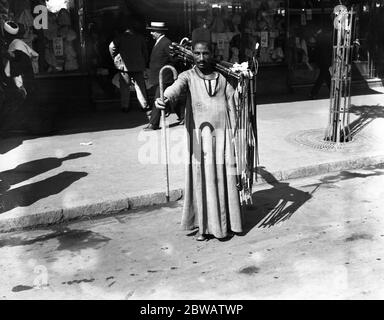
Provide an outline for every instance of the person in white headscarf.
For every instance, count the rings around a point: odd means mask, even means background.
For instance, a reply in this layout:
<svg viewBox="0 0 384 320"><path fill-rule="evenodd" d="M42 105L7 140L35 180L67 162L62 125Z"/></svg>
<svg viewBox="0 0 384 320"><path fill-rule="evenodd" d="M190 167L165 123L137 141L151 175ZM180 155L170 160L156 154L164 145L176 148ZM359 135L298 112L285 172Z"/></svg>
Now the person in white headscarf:
<svg viewBox="0 0 384 320"><path fill-rule="evenodd" d="M23 97L24 98L26 97L34 74L34 63L36 66L39 54L35 51L22 40L18 38L19 30L18 24L12 21L8 21L4 23L4 29L5 37L8 43L8 60L5 67L5 72L6 76L12 78L14 84Z"/></svg>

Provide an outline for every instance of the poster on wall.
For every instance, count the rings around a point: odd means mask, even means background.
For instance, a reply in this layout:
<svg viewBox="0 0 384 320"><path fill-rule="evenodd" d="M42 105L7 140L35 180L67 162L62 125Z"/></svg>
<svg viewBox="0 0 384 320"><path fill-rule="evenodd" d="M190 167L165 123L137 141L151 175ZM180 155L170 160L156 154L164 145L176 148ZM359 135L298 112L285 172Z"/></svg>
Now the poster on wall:
<svg viewBox="0 0 384 320"><path fill-rule="evenodd" d="M53 47L54 55L57 56L63 56L64 54L64 49L63 38L61 37L54 37L53 40Z"/></svg>
<svg viewBox="0 0 384 320"><path fill-rule="evenodd" d="M261 38L260 43L261 41L261 47L265 47L264 48L268 47L269 43L268 42L268 32L266 31L262 31L261 34Z"/></svg>

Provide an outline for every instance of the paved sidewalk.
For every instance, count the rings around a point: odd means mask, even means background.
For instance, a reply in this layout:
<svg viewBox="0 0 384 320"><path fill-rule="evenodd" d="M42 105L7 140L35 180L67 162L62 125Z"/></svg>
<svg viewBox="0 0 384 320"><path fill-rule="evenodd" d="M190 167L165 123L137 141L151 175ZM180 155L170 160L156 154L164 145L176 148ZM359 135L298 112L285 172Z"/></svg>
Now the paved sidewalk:
<svg viewBox="0 0 384 320"><path fill-rule="evenodd" d="M58 135L38 138L9 138L0 140L0 232L4 232L56 223L72 219L112 214L126 210L165 202L165 175L164 166L161 162L161 131L144 132L145 119L143 113L113 114L104 110L64 124L67 128L60 131ZM309 146L313 141L322 136L328 122L329 110L329 99L259 105L258 114L260 157L260 166L279 180L298 178L334 171L360 168L366 165L384 163L384 93L351 97L354 109L350 120L359 131L354 141L339 151L329 151ZM184 184L184 173L183 158L185 151L182 126L172 126L170 130L170 173L171 201L181 200ZM172 115L168 119L171 124L176 124L176 118Z"/></svg>

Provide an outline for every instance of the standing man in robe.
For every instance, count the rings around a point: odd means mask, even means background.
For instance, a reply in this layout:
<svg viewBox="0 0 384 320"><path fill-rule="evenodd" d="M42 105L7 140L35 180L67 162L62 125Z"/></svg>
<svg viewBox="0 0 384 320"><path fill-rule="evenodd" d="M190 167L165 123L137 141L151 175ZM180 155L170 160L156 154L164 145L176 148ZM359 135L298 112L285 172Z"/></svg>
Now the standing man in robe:
<svg viewBox="0 0 384 320"><path fill-rule="evenodd" d="M187 230L198 228L199 232L197 240L204 241L209 234L219 239L227 238L232 233L242 233L242 215L237 184L235 154L232 142L235 119L235 101L237 93L227 81L225 77L213 69L211 47L209 43L198 40L193 46L193 51L195 66L190 70L181 73L175 83L167 88L164 94L166 100L156 99L156 107L161 110L165 108L167 104L175 101L182 93L186 92L190 101L187 105L185 120L187 135L187 151L185 197L182 219L182 227Z"/></svg>

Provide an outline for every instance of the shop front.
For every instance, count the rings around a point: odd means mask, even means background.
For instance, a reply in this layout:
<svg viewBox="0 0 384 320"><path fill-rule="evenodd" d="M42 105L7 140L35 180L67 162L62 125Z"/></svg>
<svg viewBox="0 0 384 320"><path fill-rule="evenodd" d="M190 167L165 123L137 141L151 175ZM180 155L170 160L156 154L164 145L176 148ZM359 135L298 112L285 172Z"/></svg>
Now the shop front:
<svg viewBox="0 0 384 320"><path fill-rule="evenodd" d="M46 96L47 103L59 103L68 107L89 106L95 96L106 98L116 97L116 91L111 84L114 71L112 61L109 56L108 45L121 30L124 20L134 16L138 23L138 29L146 36L149 49L154 45L144 26L151 21L165 21L169 28L167 35L172 41L178 42L185 37L210 39L214 45L216 59L234 62L252 61L257 57L258 65L258 94L286 93L297 86L311 85L316 78L318 72L314 59L315 33L321 25L328 22L332 25L331 14L335 5L340 3L335 0L304 0L300 1L284 0L140 0L8 0L9 7L8 18L16 20L22 26L24 40L32 46L39 54L39 67L36 76L42 87L42 96ZM356 40L353 52L353 80L368 81L382 76L383 70L383 21L384 0L366 0L364 1L344 1L348 6L353 5L356 13L355 33ZM41 6L47 7L46 27L36 27L36 21L42 22L41 10L36 10Z"/></svg>
<svg viewBox="0 0 384 320"><path fill-rule="evenodd" d="M258 89L260 93L283 92L287 91L287 72L285 50L287 14L286 2L277 0L263 1L241 0L234 1L212 0L168 0L162 1L160 6L158 0L148 0L142 1L126 0L128 10L139 17L144 21L165 21L170 28L166 35L173 41L178 42L185 37L194 40L198 38L209 40L214 44L215 59L236 62L252 61L255 56L259 63ZM256 51L256 44L260 45Z"/></svg>
<svg viewBox="0 0 384 320"><path fill-rule="evenodd" d="M322 1L288 1L287 48L290 52L287 64L289 71L289 84L291 88L298 86L308 86L312 85L319 72L317 68L315 59L316 55L315 49L316 39L314 35L320 27L328 24L333 27L333 17L332 15L334 7L340 4L340 1ZM354 15L352 47L352 80L354 84L362 83L367 84L376 82L381 83L380 77L382 77L381 67L382 63L379 57L383 55L383 50L377 44L383 43L382 30L383 25L384 1L341 1L345 5L351 10L353 8Z"/></svg>
<svg viewBox="0 0 384 320"><path fill-rule="evenodd" d="M312 86L319 72L315 59L316 35L319 29L325 26L333 27L333 9L341 3L353 9L355 18L353 30L352 67L353 72L352 76L354 83L380 83L383 76L383 51L384 42L383 32L384 0L353 1L325 0L307 0L297 1L291 0L281 1L275 0L199 1L192 1L191 28L189 33L193 38L194 30L211 33L212 40L215 45L217 58L233 62L251 61L256 55L259 63L258 84L258 93L262 94L290 92L299 86ZM259 50L255 51L255 44L259 43Z"/></svg>
<svg viewBox="0 0 384 320"><path fill-rule="evenodd" d="M7 19L16 21L20 27L20 32L23 40L39 54L38 66L35 70L35 77L40 89L40 101L44 104L56 107L63 105L68 108L88 104L89 87L87 78L85 37L84 28L84 0L8 0L8 6Z"/></svg>

